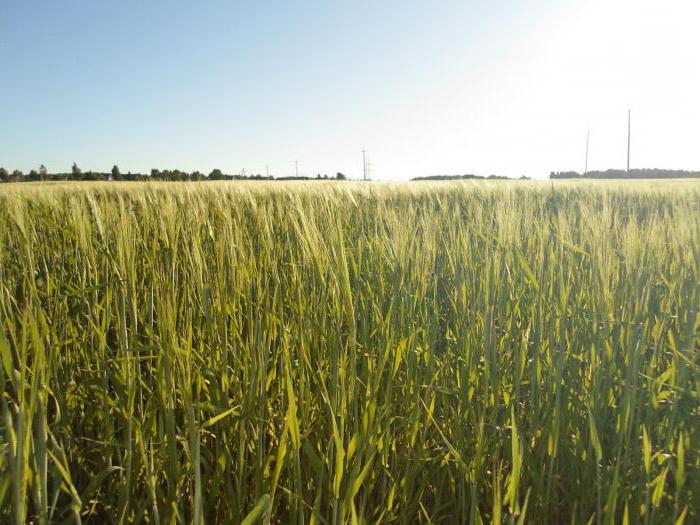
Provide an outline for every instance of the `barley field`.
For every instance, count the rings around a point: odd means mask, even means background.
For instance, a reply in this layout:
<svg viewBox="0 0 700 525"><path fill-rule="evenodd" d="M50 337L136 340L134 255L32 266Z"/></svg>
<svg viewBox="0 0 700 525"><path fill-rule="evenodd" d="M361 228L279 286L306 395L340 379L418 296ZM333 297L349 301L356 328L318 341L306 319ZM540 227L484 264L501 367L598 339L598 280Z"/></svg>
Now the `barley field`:
<svg viewBox="0 0 700 525"><path fill-rule="evenodd" d="M0 189L0 523L28 523L246 523L340 524L345 523L522 524L700 523L700 182L683 182L278 183L96 183L3 185Z"/></svg>

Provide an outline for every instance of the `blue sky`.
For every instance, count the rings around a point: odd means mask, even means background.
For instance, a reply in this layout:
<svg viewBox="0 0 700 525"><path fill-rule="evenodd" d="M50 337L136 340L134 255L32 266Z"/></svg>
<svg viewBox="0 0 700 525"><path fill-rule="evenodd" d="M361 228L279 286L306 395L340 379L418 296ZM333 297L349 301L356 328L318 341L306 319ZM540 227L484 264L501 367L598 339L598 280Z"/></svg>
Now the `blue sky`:
<svg viewBox="0 0 700 525"><path fill-rule="evenodd" d="M122 171L147 172L153 167L208 171L217 167L229 173L252 173L293 174L296 159L302 175L343 172L351 176L361 176L363 146L379 179L402 179L418 175L470 173L544 177L552 170L583 169L586 128L591 127L590 169L624 167L627 105L633 108L632 166L700 169L697 124L700 120L697 22L700 11L692 1L611 0L371 1L240 2L228 1L5 1L0 2L0 166L28 171L43 162L51 171L68 170L74 160L81 168L106 171L116 162Z"/></svg>

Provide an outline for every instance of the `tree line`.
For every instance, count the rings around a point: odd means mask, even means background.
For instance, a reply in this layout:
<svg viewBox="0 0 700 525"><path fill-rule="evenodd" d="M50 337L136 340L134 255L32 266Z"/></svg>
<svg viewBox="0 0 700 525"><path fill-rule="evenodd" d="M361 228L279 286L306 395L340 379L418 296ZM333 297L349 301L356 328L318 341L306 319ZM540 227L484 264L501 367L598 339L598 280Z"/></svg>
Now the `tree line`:
<svg viewBox="0 0 700 525"><path fill-rule="evenodd" d="M429 181L452 180L468 180L472 179L485 180L513 180L505 176L493 175L485 176L470 174L465 174L463 175L441 175L421 176L410 179L413 181ZM519 178L519 180L529 180L530 178L524 175Z"/></svg>
<svg viewBox="0 0 700 525"><path fill-rule="evenodd" d="M344 174L339 172L333 177L319 174L315 177L301 176L295 176L277 177L260 175L226 174L219 169L214 169L208 175L198 171L187 172L178 169L170 170L151 169L150 174L136 173L122 173L116 164L109 172L82 171L75 162L69 172L49 173L45 166L41 165L38 170L33 169L27 174L19 170L9 171L0 166L0 182L66 181L145 181L149 180L166 181L251 180L346 180L347 178Z"/></svg>
<svg viewBox="0 0 700 525"><path fill-rule="evenodd" d="M700 178L700 171L695 171L664 169L632 169L628 171L617 169L610 169L603 171L591 171L581 174L575 171L550 172L550 179L568 179L575 178L598 179L654 179L677 178Z"/></svg>

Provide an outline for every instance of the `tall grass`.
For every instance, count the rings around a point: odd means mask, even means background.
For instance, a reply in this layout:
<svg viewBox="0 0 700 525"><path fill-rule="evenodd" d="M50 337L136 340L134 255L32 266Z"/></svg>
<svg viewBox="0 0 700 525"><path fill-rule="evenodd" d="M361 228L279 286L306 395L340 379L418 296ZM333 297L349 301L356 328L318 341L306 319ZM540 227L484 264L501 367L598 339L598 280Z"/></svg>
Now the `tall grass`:
<svg viewBox="0 0 700 525"><path fill-rule="evenodd" d="M206 184L36 186L0 192L0 521L10 523L418 523L688 523L700 521L700 185L628 187L602 184L287 185Z"/></svg>

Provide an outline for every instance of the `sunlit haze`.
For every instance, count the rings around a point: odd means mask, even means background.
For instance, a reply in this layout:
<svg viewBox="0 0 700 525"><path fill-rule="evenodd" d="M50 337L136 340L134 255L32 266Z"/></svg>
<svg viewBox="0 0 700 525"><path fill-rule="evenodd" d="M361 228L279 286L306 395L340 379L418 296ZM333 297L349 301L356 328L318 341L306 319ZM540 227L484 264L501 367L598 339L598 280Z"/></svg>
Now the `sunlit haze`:
<svg viewBox="0 0 700 525"><path fill-rule="evenodd" d="M256 173L294 175L296 159L300 175L344 173L351 177L361 177L363 147L377 179L404 179L420 175L476 173L545 178L553 170L583 170L587 128L590 132L589 169L625 168L628 106L632 113L631 166L641 168L700 169L700 31L700 3L681 0L502 1L202 2L137 2L51 1L0 3L0 166L27 171L44 163L50 171L67 171L75 160L83 170L109 170L116 162L123 172L148 172L151 168Z"/></svg>

